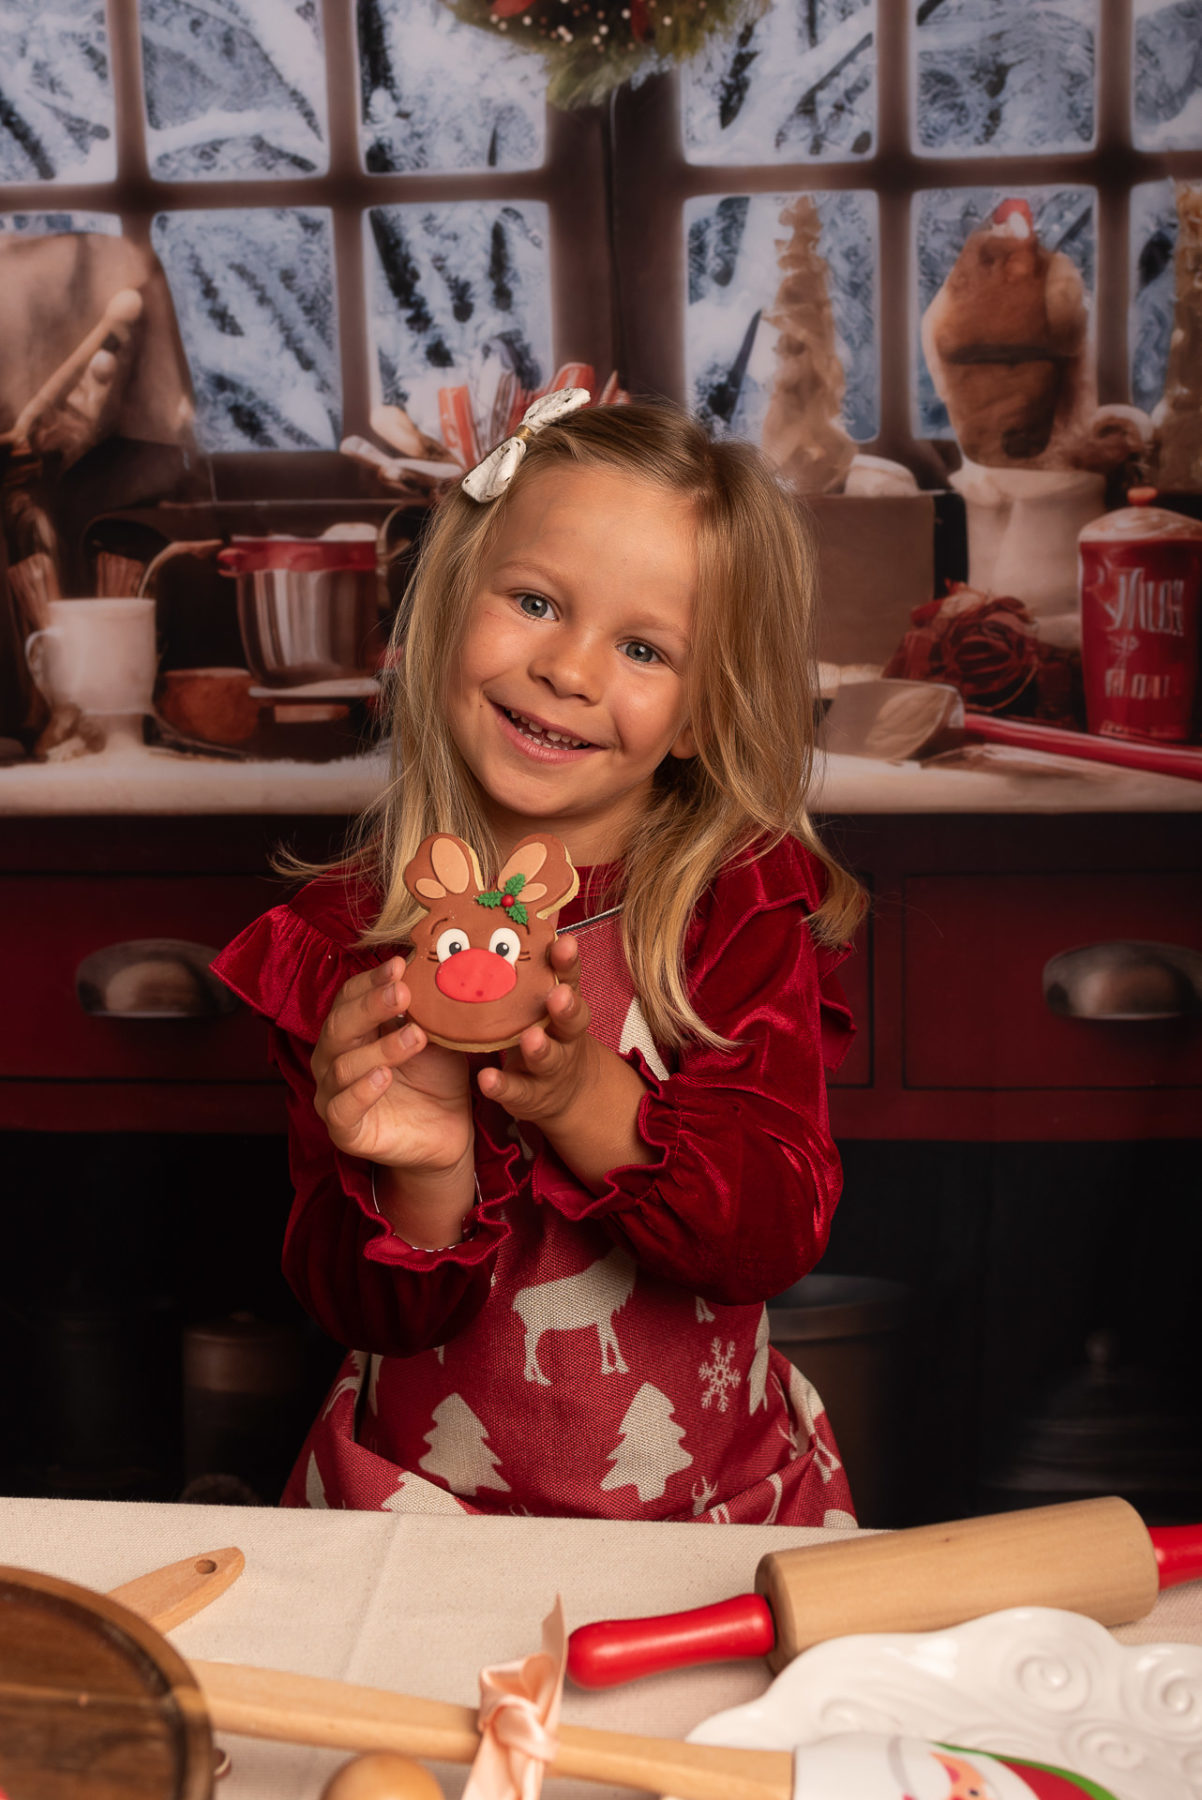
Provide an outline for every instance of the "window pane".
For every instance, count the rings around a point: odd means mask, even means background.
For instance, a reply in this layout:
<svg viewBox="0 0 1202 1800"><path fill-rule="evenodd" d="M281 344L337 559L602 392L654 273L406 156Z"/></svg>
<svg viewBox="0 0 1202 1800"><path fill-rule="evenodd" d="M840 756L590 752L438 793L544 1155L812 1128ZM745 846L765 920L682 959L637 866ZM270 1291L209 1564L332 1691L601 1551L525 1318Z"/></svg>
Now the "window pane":
<svg viewBox="0 0 1202 1800"><path fill-rule="evenodd" d="M17 182L47 181L98 182L111 180L115 172L114 117L103 0L2 0L0 7L0 181Z"/></svg>
<svg viewBox="0 0 1202 1800"><path fill-rule="evenodd" d="M199 442L209 451L330 448L338 442L341 393L337 358L331 223L327 210L250 209L158 214L151 238L170 285L196 396Z"/></svg>
<svg viewBox="0 0 1202 1800"><path fill-rule="evenodd" d="M917 150L940 155L1006 154L1079 149L1092 145L1095 130L1094 91L1098 0L968 0L917 0L914 13L915 100L914 141Z"/></svg>
<svg viewBox="0 0 1202 1800"><path fill-rule="evenodd" d="M31 236L70 233L92 233L114 236L121 236L121 221L117 215L87 212L0 214L0 233Z"/></svg>
<svg viewBox="0 0 1202 1800"><path fill-rule="evenodd" d="M1130 211L1132 288L1130 331L1131 390L1133 403L1150 412L1163 395L1175 301L1174 258L1178 234L1178 220L1172 181L1139 185L1132 190Z"/></svg>
<svg viewBox="0 0 1202 1800"><path fill-rule="evenodd" d="M361 74L363 155L366 168L374 173L529 168L541 166L545 152L545 69L539 56L508 48L480 29L460 22L441 0L359 0L358 17Z"/></svg>
<svg viewBox="0 0 1202 1800"><path fill-rule="evenodd" d="M935 391L921 348L919 333L922 316L955 263L970 234L989 220L996 207L1008 198L1026 200L1036 236L1047 251L1064 253L1079 270L1090 304L1094 293L1096 257L1095 190L1091 188L1044 188L924 190L914 196L914 222L919 314L915 326L915 436L944 437L952 435L947 410Z"/></svg>
<svg viewBox="0 0 1202 1800"><path fill-rule="evenodd" d="M681 70L686 155L689 161L721 164L846 158L867 155L873 149L876 113L875 0L778 0L759 16L750 18L737 32L712 41Z"/></svg>
<svg viewBox="0 0 1202 1800"><path fill-rule="evenodd" d="M858 442L874 438L878 429L878 363L875 319L877 204L875 195L859 191L810 193L819 226L817 248L807 245L780 215L800 198L797 194L705 196L688 202L683 213L688 245L688 301L685 330L687 386L691 408L715 431L759 442L778 367L775 348L780 332L763 314L790 315L791 299L780 292L786 276L779 259L783 249L796 259L789 285L804 289L803 312L791 315L791 333L804 339L809 328L821 335L828 301L833 315L835 347L847 381L841 422Z"/></svg>
<svg viewBox="0 0 1202 1800"><path fill-rule="evenodd" d="M327 169L325 70L317 0L139 0L151 173L161 180L299 178Z"/></svg>
<svg viewBox="0 0 1202 1800"><path fill-rule="evenodd" d="M369 213L369 299L379 398L404 407L426 433L442 439L438 389L472 383L483 362L509 366L523 388L539 388L552 375L547 206L526 201L505 203L414 204L374 208Z"/></svg>
<svg viewBox="0 0 1202 1800"><path fill-rule="evenodd" d="M1133 133L1136 146L1145 149L1202 149L1202 0L1135 0L1133 103Z"/></svg>

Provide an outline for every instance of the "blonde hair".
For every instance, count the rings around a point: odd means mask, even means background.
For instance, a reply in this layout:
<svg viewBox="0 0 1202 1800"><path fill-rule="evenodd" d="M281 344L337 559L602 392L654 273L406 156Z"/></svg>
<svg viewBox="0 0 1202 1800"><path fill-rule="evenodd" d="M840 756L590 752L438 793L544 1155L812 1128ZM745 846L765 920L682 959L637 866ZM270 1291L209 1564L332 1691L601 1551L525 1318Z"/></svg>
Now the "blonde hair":
<svg viewBox="0 0 1202 1800"><path fill-rule="evenodd" d="M690 1001L682 946L696 904L722 865L754 846L760 851L793 834L826 866L826 893L808 922L819 942L840 943L850 936L865 907L860 886L823 846L805 808L814 748L816 692L812 652L817 563L811 535L798 507L750 444L713 440L687 414L662 406L632 405L584 409L530 439L521 467L502 497L482 507L456 487L436 510L398 616L386 679L392 734L390 786L359 823L351 860L374 879L384 897L379 916L361 935L362 945L405 942L420 913L401 876L426 835L451 831L475 847L489 880L500 862L478 784L450 738L444 701L450 672L461 646L480 571L515 494L535 476L563 463L616 470L660 487L690 504L696 524L698 582L688 679L689 716L698 751L690 760L667 757L656 772L651 802L624 850L621 933L634 985L654 1038L675 1047L689 1034L712 1044L727 1043L700 1020Z"/></svg>

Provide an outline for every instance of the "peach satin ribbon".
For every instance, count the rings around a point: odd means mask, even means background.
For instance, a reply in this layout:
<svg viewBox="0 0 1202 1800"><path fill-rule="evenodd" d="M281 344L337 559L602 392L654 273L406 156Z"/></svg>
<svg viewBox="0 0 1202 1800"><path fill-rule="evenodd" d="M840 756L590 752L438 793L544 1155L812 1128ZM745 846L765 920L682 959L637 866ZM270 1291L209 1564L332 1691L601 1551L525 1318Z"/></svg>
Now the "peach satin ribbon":
<svg viewBox="0 0 1202 1800"><path fill-rule="evenodd" d="M482 1738L461 1800L538 1800L547 1766L553 1761L559 1744L556 1735L566 1662L566 1630L560 1597L542 1624L543 1649L518 1661L483 1669L480 1675L481 1704L478 1722Z"/></svg>

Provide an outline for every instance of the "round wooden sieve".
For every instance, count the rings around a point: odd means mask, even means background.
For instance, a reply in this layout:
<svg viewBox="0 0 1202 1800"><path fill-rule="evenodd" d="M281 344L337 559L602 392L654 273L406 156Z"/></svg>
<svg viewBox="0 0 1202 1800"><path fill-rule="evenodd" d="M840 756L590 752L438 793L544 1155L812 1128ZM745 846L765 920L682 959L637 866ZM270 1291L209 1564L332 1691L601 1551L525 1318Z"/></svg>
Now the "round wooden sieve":
<svg viewBox="0 0 1202 1800"><path fill-rule="evenodd" d="M214 1756L210 1726L201 1690L184 1661L152 1626L104 1595L41 1573L0 1566L0 1791L18 1800L211 1800Z"/></svg>

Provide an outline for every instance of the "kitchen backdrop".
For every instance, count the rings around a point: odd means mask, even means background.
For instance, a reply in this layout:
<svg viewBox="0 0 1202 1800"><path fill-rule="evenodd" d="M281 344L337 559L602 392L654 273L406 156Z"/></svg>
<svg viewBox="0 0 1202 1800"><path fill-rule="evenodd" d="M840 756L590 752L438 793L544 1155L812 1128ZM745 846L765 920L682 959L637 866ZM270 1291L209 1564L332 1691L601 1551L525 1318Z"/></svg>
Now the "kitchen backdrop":
<svg viewBox="0 0 1202 1800"><path fill-rule="evenodd" d="M821 813L875 898L846 975L861 1031L831 1095L848 1181L830 1252L775 1331L826 1391L869 1524L891 1524L1083 1492L1123 1491L1158 1519L1202 1516L1197 1172L1202 1058L1202 0L117 0L5 0L0 15L0 905L8 1026L0 1046L0 1121L9 1253L0 1286L0 1484L12 1491L271 1499L330 1357L275 1273L288 1196L280 1102L254 1018L228 1009L207 957L279 891L269 860L281 841L324 855L380 781L376 675L413 551L436 497L548 386L584 383L605 401L660 394L764 448L816 525L823 576Z"/></svg>

